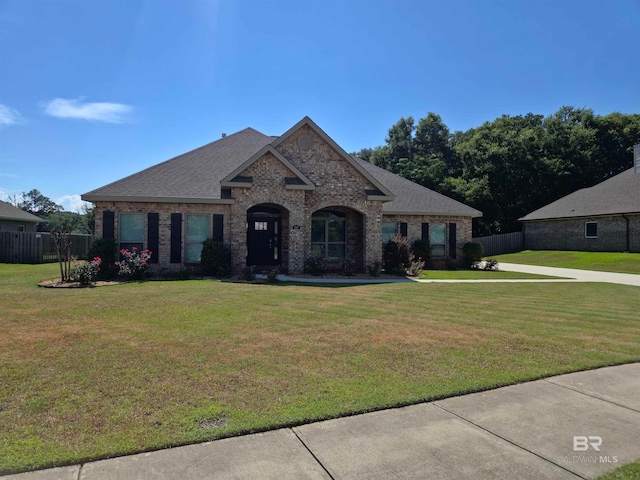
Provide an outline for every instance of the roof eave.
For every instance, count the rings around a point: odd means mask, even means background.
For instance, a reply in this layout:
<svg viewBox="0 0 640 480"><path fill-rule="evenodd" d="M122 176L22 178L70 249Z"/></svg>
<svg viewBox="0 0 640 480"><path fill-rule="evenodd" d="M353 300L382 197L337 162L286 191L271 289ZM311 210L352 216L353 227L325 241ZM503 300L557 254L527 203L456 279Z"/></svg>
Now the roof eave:
<svg viewBox="0 0 640 480"><path fill-rule="evenodd" d="M585 218L608 217L614 216L631 215L640 215L640 211L627 211L625 212L621 212L593 214L589 214L568 216L551 217L537 218L533 218L529 219L525 216L517 220L520 222L545 221L554 220L565 220Z"/></svg>
<svg viewBox="0 0 640 480"><path fill-rule="evenodd" d="M236 200L232 199L208 198L170 197L140 196L125 196L103 195L93 195L85 194L81 196L82 200L94 203L99 202L129 202L152 203L178 203L201 204L234 204Z"/></svg>
<svg viewBox="0 0 640 480"><path fill-rule="evenodd" d="M419 216L451 216L462 217L479 218L483 216L482 212L476 211L476 213L447 212L423 211L403 211L400 210L396 211L383 211L382 214L385 215L396 215Z"/></svg>
<svg viewBox="0 0 640 480"><path fill-rule="evenodd" d="M1 216L0 215L0 220L11 221L15 221L29 223L39 223L47 221L36 216L37 219L29 219L21 217Z"/></svg>

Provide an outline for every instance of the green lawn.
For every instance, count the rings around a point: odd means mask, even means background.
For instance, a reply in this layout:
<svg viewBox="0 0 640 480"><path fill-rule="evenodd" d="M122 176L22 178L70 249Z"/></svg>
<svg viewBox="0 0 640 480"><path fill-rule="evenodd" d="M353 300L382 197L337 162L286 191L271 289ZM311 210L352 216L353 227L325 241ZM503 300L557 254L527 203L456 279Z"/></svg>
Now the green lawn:
<svg viewBox="0 0 640 480"><path fill-rule="evenodd" d="M453 271L443 270L424 270L420 278L423 279L437 279L452 280L456 279L467 280L482 280L505 279L556 279L559 277L554 277L517 272L495 271L473 270L457 270Z"/></svg>
<svg viewBox="0 0 640 480"><path fill-rule="evenodd" d="M492 257L501 262L568 268L614 272L640 274L640 253L594 252L562 251L534 251L529 250L517 253L500 255Z"/></svg>
<svg viewBox="0 0 640 480"><path fill-rule="evenodd" d="M354 286L254 285L197 280L147 282L88 289L46 289L35 286L40 279L55 277L57 265L25 266L0 264L0 474L143 451L450 396L566 372L640 360L640 298L635 287L606 284L431 284L409 283Z"/></svg>
<svg viewBox="0 0 640 480"><path fill-rule="evenodd" d="M637 461L618 468L608 474L599 477L595 480L636 480L640 479L640 461Z"/></svg>

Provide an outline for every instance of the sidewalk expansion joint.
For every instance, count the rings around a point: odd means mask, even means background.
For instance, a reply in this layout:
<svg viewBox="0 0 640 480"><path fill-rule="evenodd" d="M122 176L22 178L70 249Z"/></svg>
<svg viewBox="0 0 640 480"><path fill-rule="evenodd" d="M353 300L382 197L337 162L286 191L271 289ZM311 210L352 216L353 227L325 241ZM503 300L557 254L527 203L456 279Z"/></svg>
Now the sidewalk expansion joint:
<svg viewBox="0 0 640 480"><path fill-rule="evenodd" d="M570 473L578 478L585 480L587 480L587 478L569 469L522 446L474 422L469 419L450 410L434 402L432 404L444 411L451 414L460 419L488 433L493 436L505 441L519 449L531 454L546 462L556 466Z"/></svg>
<svg viewBox="0 0 640 480"><path fill-rule="evenodd" d="M555 386L561 387L580 394L614 405L632 411L636 413L640 413L640 410L638 410L628 406L620 404L611 400L600 397L577 389L570 386L565 385L553 382L549 379L540 379L546 382Z"/></svg>
<svg viewBox="0 0 640 480"><path fill-rule="evenodd" d="M329 477L331 480L335 480L335 478L323 464L320 460L314 453L306 444L302 439L297 433L294 428L289 428L292 432L301 443L304 447L325 472Z"/></svg>
<svg viewBox="0 0 640 480"><path fill-rule="evenodd" d="M79 467L78 471L77 480L81 480L82 472L84 466L84 462L83 464L80 464Z"/></svg>

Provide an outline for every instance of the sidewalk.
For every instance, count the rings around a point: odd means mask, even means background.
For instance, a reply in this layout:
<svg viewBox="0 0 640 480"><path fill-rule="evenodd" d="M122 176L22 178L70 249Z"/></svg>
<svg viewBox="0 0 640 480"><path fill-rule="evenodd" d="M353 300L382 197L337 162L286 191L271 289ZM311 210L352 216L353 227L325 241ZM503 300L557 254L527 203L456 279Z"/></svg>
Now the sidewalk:
<svg viewBox="0 0 640 480"><path fill-rule="evenodd" d="M218 479L408 479L429 478L446 479L568 479L593 478L640 458L640 363L636 363L569 374L444 400L331 420L285 429L72 466L9 476L5 480Z"/></svg>

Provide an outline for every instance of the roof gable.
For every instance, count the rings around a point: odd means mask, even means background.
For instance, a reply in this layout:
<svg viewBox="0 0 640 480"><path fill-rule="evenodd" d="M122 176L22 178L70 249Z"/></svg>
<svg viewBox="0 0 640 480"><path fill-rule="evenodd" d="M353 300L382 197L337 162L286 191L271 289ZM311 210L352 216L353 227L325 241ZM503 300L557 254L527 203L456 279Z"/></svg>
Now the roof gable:
<svg viewBox="0 0 640 480"><path fill-rule="evenodd" d="M248 187L252 185L248 182L239 182L235 181L237 177L259 159L263 157L267 152L271 154L296 176L290 179L285 179L286 189L300 189L311 190L315 189L315 185L297 168L283 156L271 145L266 145L220 181L222 187Z"/></svg>
<svg viewBox="0 0 640 480"><path fill-rule="evenodd" d="M381 183L348 154L316 124L307 116L306 116L282 135L272 142L272 146L276 148L304 126L308 126L325 142L338 153L340 157L380 191L382 195L378 195L378 199L390 201L394 199L394 195L386 186Z"/></svg>

